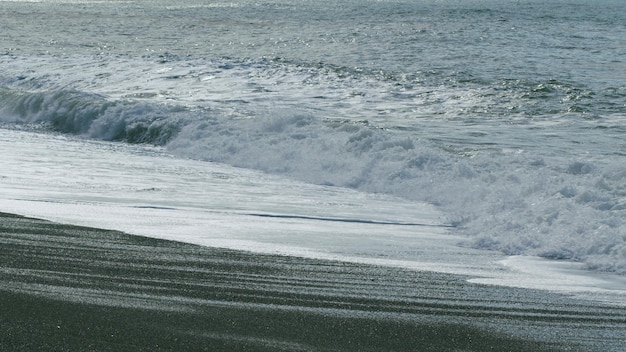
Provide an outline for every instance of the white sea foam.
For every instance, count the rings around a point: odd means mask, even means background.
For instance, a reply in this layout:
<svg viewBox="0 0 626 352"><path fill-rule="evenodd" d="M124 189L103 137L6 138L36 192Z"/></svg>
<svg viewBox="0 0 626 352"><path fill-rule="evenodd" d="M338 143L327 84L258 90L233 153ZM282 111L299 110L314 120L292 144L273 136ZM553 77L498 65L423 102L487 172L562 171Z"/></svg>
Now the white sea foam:
<svg viewBox="0 0 626 352"><path fill-rule="evenodd" d="M0 129L0 148L7 152L0 175L0 208L4 211L67 223L119 230L134 234L231 249L390 266L467 275L475 282L552 290L613 303L626 304L626 283L622 277L608 275L602 277L581 271L578 265L518 257L508 258L495 252L459 246L465 239L454 235L439 210L432 205L381 194L364 193L344 188L312 185L245 169L239 169L223 165L176 158L156 148L123 144L99 143L60 136Z"/></svg>
<svg viewBox="0 0 626 352"><path fill-rule="evenodd" d="M2 56L2 66L7 69L1 80L2 121L14 123L43 124L55 130L100 139L163 145L175 155L265 171L320 185L330 185L402 197L408 200L426 202L439 206L458 234L468 237L474 247L498 250L511 255L525 254L585 262L588 268L624 273L626 269L626 197L624 187L623 155L619 153L622 128L617 115L602 122L566 119L534 121L502 118L479 121L452 118L468 106L491 106L489 95L481 97L476 91L450 90L423 86L410 90L393 79L383 79L372 73L347 71L331 66L311 67L265 60L197 60L166 56L142 59L98 57L29 58ZM415 119L415 109L432 114L442 113L441 119ZM457 103L433 107L429 100L436 98Z"/></svg>
<svg viewBox="0 0 626 352"><path fill-rule="evenodd" d="M626 274L626 156L624 142L626 104L624 37L624 1L613 0L561 2L531 1L341 1L239 1L235 4L205 0L173 5L171 1L2 1L2 44L0 51L0 122L10 129L30 129L126 143L106 144L108 148L130 148L127 143L162 146L173 156L156 171L145 160L129 166L113 158L106 162L81 154L90 142L75 143L69 138L57 154L86 162L70 171L49 162L61 160L41 149L26 169L7 176L9 158L0 161L6 195L26 209L77 211L76 219L99 219L79 212L89 202L115 203L105 218L134 213L123 226L142 228L145 214L168 214L170 229L197 231L177 215L210 204L211 211L188 212L187 218L209 227L217 225L228 235L212 244L287 250L300 253L326 253L406 266L416 254L437 266L475 268L467 254L460 266L450 253L479 251L485 259L539 255L552 260L533 262L508 260L504 271L531 278L536 267L553 272L552 262L574 261L583 269ZM258 170L218 172L180 166L187 158ZM410 242L412 231L446 231L451 247L437 247L437 237ZM238 232L253 236L253 229L237 227L240 219L268 225L257 232L262 238L237 237ZM185 170L195 170L205 179L224 181L202 187ZM190 205L171 204L172 194L183 192ZM25 194L58 203L22 202ZM311 249L311 237L327 244ZM130 176L124 167L149 178ZM126 183L104 181L122 176ZM584 275L566 275L583 282ZM3 151L6 156L14 145L9 143Z"/></svg>

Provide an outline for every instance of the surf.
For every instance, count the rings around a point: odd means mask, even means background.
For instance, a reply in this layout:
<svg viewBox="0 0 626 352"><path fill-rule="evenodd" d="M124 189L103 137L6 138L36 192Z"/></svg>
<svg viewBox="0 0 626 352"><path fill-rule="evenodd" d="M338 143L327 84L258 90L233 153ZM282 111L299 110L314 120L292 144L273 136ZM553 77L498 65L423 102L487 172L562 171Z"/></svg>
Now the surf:
<svg viewBox="0 0 626 352"><path fill-rule="evenodd" d="M3 58L8 67L2 79L0 119L9 127L19 126L100 140L161 146L174 156L253 169L318 185L341 187L374 194L384 194L438 206L455 233L466 238L466 245L513 255L536 255L548 258L584 262L588 269L624 273L626 240L620 234L625 225L623 214L621 155L609 152L619 149L621 130L617 119L587 120L565 114L557 119L505 119L449 118L407 119L419 92L397 96L392 104L399 114L383 110L387 120L367 119L378 115L377 107L389 88L398 85L396 78L379 80L367 72L343 71L327 66L307 67L282 61L182 58L170 55L164 58L94 58L78 56L71 58L23 58L45 72L27 75L15 58ZM85 67L85 76L69 75L73 67ZM357 105L369 95L374 95L374 105ZM120 71L105 76L112 66ZM365 95L349 95L350 91L362 91ZM148 82L138 89L133 82ZM478 103L470 95L465 103Z"/></svg>

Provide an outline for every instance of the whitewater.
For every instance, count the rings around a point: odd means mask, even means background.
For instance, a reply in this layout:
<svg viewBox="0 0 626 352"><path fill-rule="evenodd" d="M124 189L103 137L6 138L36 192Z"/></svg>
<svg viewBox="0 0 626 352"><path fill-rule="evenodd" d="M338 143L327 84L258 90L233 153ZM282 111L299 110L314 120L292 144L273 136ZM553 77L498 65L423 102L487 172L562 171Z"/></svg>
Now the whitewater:
<svg viewBox="0 0 626 352"><path fill-rule="evenodd" d="M626 10L620 1L387 1L308 2L304 1L198 1L182 4L165 1L82 1L0 1L0 112L2 153L0 210L63 221L230 248L385 264L474 275L475 281L548 289L613 295L607 300L624 302L626 263L626 122Z"/></svg>

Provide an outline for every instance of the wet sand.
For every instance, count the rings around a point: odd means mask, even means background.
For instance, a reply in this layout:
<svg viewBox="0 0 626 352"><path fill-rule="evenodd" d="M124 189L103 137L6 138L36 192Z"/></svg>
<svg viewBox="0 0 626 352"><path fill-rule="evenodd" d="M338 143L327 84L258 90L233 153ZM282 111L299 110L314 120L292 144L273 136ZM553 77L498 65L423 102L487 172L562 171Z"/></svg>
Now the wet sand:
<svg viewBox="0 0 626 352"><path fill-rule="evenodd" d="M626 309L538 291L466 283L467 277L340 262L258 254L205 247L129 235L118 232L64 225L0 213L0 332L0 350L8 351L491 351L622 351L626 343Z"/></svg>

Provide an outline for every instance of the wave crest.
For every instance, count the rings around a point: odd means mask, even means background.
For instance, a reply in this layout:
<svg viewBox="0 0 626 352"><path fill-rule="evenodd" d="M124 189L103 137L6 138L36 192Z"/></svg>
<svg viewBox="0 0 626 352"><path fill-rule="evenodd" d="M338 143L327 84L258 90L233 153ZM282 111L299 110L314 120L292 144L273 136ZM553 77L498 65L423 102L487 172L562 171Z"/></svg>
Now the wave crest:
<svg viewBox="0 0 626 352"><path fill-rule="evenodd" d="M280 174L311 183L347 187L369 192L390 194L441 206L458 232L467 236L471 245L516 254L529 254L583 261L591 268L626 273L626 219L623 156L619 151L623 129L621 110L614 108L598 122L559 113L543 120L544 101L576 91L564 83L552 82L547 88L516 81L485 90L468 88L468 99L460 90L448 87L412 90L408 82L334 68L266 62L196 61L172 58L164 63L141 63L145 68L129 84L126 75L136 68L137 62L107 62L93 74L115 67L118 77L108 77L107 96L69 89L53 89L68 82L47 81L47 77L32 87L30 82L3 80L8 88L0 89L0 116L5 123L42 124L54 130L99 139L163 145L177 155ZM536 122L503 117L516 93L534 90L533 97L520 102L537 104ZM502 99L495 97L493 107L475 96L503 87ZM605 145L614 145L618 153L607 155ZM136 81L146 84L135 91Z"/></svg>
<svg viewBox="0 0 626 352"><path fill-rule="evenodd" d="M82 135L92 138L107 140L125 141L131 143L148 143L158 145L164 145L177 133L180 127L175 116L181 109L141 102L123 101L109 101L104 96L71 90L60 90L40 92L24 92L5 90L0 93L0 101L4 107L0 110L3 122L26 124L45 124L55 131L64 133Z"/></svg>

